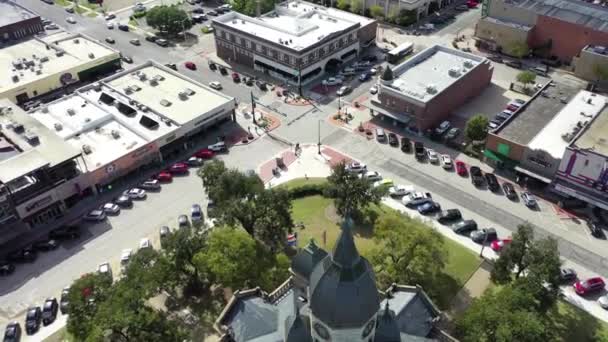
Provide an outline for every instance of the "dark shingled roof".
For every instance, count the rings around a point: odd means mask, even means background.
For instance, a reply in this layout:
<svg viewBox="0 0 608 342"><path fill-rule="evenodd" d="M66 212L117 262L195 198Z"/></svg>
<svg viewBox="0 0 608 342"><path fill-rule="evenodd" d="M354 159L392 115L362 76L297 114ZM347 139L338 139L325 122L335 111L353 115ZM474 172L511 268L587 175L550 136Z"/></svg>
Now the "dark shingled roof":
<svg viewBox="0 0 608 342"><path fill-rule="evenodd" d="M307 245L297 253L297 254L292 260L291 265L292 271L301 276L307 279L309 278L312 271L317 264L327 256L327 252L317 246L315 242L311 239Z"/></svg>
<svg viewBox="0 0 608 342"><path fill-rule="evenodd" d="M387 301L384 309L380 312L378 316L374 342L401 342L401 333L398 326L397 322L395 319L395 315L389 307L389 302Z"/></svg>
<svg viewBox="0 0 608 342"><path fill-rule="evenodd" d="M591 28L600 31L608 32L608 10L606 7L582 1L570 0L511 0L511 3L518 7L527 9L540 15L544 15Z"/></svg>
<svg viewBox="0 0 608 342"><path fill-rule="evenodd" d="M285 331L286 333L285 342L312 342L312 337L311 333L309 329L310 323L306 316L301 315L298 310L299 309L295 310L295 314L288 317L285 322Z"/></svg>
<svg viewBox="0 0 608 342"><path fill-rule="evenodd" d="M375 315L379 308L379 294L375 282L374 274L371 266L367 260L360 256L354 244L351 228L352 220L346 219L342 225L342 231L337 242L332 257L327 257L313 269L310 279L310 308L314 316L332 328L344 328L361 327Z"/></svg>

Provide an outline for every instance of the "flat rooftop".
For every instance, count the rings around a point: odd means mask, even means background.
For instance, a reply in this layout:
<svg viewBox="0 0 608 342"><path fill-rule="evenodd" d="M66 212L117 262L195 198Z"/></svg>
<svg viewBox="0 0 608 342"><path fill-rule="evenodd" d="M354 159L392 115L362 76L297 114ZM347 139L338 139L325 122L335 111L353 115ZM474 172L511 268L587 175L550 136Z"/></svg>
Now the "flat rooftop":
<svg viewBox="0 0 608 342"><path fill-rule="evenodd" d="M2 0L0 3L0 13L3 13L0 16L0 27L6 26L28 19L39 16L38 15L19 5L13 2Z"/></svg>
<svg viewBox="0 0 608 342"><path fill-rule="evenodd" d="M482 20L496 24L503 25L518 29L524 31L528 31L532 29L532 27L530 26L524 25L517 23L492 17L487 16L483 18L482 19Z"/></svg>
<svg viewBox="0 0 608 342"><path fill-rule="evenodd" d="M213 20L233 29L257 36L261 39L281 44L288 48L298 51L302 50L336 33L340 33L350 28L367 25L375 20L340 10L302 1L288 1L276 5L275 10L259 17L250 17L234 12L228 13Z"/></svg>
<svg viewBox="0 0 608 342"><path fill-rule="evenodd" d="M528 145L532 140L573 98L578 93L580 89L563 84L555 84L545 88L542 94L535 95L526 106L502 124L494 134L498 135L505 139L521 145Z"/></svg>
<svg viewBox="0 0 608 342"><path fill-rule="evenodd" d="M59 136L14 104L6 99L0 99L0 107L2 111L0 118L0 182L7 183L47 165L51 167L78 156L80 151L68 144Z"/></svg>
<svg viewBox="0 0 608 342"><path fill-rule="evenodd" d="M0 94L12 89L25 86L30 83L71 70L83 64L106 59L118 58L118 52L79 34L58 33L48 36L43 39L35 37L20 43L4 48L0 50L0 74L4 75L0 80Z"/></svg>
<svg viewBox="0 0 608 342"><path fill-rule="evenodd" d="M589 149L603 155L608 155L608 107L604 107L601 113L596 116L596 117L578 137L572 144L573 145L581 149Z"/></svg>
<svg viewBox="0 0 608 342"><path fill-rule="evenodd" d="M53 102L30 113L30 115L59 136L76 149L83 151L83 156L86 162L87 167L91 170L99 168L145 145L150 141L145 136L141 136L124 122L129 120L123 120L114 113L98 105L95 101L89 100L78 93Z"/></svg>
<svg viewBox="0 0 608 342"><path fill-rule="evenodd" d="M509 0L513 5L533 12L538 14L556 18L568 22L584 26L597 30L608 32L608 9L607 7L582 1L562 0Z"/></svg>
<svg viewBox="0 0 608 342"><path fill-rule="evenodd" d="M536 135L528 145L531 150L541 149L547 152L554 158L561 159L565 150L572 140L583 127L594 119L606 106L608 99L606 97L586 91L580 91L558 114L554 116L548 124L542 128L540 132ZM608 131L603 131L605 136Z"/></svg>
<svg viewBox="0 0 608 342"><path fill-rule="evenodd" d="M393 69L394 81L389 85L382 85L409 97L421 102L427 102L437 95L441 93L466 74L486 60L485 58L474 55L442 46L435 45L420 52Z"/></svg>
<svg viewBox="0 0 608 342"><path fill-rule="evenodd" d="M167 68L152 62L148 62L133 69L122 72L104 79L102 83L122 93L127 94L129 99L147 107L156 113L160 113L165 118L179 125L183 125L204 115L229 102L233 102L235 99L212 89Z"/></svg>

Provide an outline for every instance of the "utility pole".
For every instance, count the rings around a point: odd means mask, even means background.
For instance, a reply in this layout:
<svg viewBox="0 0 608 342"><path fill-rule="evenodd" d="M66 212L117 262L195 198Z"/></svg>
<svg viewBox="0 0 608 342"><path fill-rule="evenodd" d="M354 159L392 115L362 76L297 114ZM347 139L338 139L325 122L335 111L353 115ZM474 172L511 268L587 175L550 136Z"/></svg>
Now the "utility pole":
<svg viewBox="0 0 608 342"><path fill-rule="evenodd" d="M321 138L320 133L321 121L319 118L318 123L318 154L321 155Z"/></svg>
<svg viewBox="0 0 608 342"><path fill-rule="evenodd" d="M253 122L256 126L257 124L257 123L255 115L255 98L252 91L250 93L251 97L252 109Z"/></svg>
<svg viewBox="0 0 608 342"><path fill-rule="evenodd" d="M299 96L302 97L302 84L301 80L302 76L301 63L300 61L298 64L298 88Z"/></svg>

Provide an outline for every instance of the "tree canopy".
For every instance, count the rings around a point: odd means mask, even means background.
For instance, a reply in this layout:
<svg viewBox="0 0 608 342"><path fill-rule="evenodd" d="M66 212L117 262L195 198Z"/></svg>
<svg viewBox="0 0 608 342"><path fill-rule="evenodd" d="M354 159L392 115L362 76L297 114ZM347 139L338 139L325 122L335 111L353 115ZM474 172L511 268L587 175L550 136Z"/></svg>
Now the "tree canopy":
<svg viewBox="0 0 608 342"><path fill-rule="evenodd" d="M368 9L370 10L370 14L373 18L378 19L384 18L385 12L384 14L384 9L382 6L378 5L373 5Z"/></svg>
<svg viewBox="0 0 608 342"><path fill-rule="evenodd" d="M530 51L528 46L526 42L522 41L511 41L507 46L507 53L518 58L521 58L527 55L528 55L529 51Z"/></svg>
<svg viewBox="0 0 608 342"><path fill-rule="evenodd" d="M606 65L600 64L594 64L593 69L593 71L598 80L608 80L608 68Z"/></svg>
<svg viewBox="0 0 608 342"><path fill-rule="evenodd" d="M486 117L480 114L478 114L468 119L465 129L465 135L469 140L474 141L484 140L487 136L488 130L488 125L489 121Z"/></svg>
<svg viewBox="0 0 608 342"><path fill-rule="evenodd" d="M534 83L536 79L536 74L530 71L526 70L524 70L517 74L516 78L518 82L523 84L525 89L528 86L526 85Z"/></svg>
<svg viewBox="0 0 608 342"><path fill-rule="evenodd" d="M386 188L381 187L375 188L370 182L365 179L361 178L355 173L349 171L344 163L339 163L333 167L331 175L326 179L328 180L327 191L330 196L334 198L334 202L337 212L340 216L345 217L349 213L353 215L359 214L361 210L367 208L371 203L379 204L382 198L386 193Z"/></svg>
<svg viewBox="0 0 608 342"><path fill-rule="evenodd" d="M364 8L363 4L363 0L351 0L350 6L350 10L352 13L361 14L362 14Z"/></svg>
<svg viewBox="0 0 608 342"><path fill-rule="evenodd" d="M150 26L169 36L174 36L183 31L190 29L194 24L186 12L175 5L168 6L166 5L162 5L151 8L147 13L146 17L146 23Z"/></svg>
<svg viewBox="0 0 608 342"><path fill-rule="evenodd" d="M343 10L347 11L350 9L351 5L351 0L338 0L337 3L337 8Z"/></svg>
<svg viewBox="0 0 608 342"><path fill-rule="evenodd" d="M255 0L233 0L231 2L233 10L240 13L244 14L248 16L257 16L257 4ZM264 14L274 9L274 0L260 0L260 14Z"/></svg>

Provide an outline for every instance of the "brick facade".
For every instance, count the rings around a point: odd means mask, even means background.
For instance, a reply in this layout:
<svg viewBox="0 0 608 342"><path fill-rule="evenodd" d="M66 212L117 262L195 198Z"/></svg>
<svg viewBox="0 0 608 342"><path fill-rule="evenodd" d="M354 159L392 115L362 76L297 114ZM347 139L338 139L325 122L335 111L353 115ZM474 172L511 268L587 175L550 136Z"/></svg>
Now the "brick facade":
<svg viewBox="0 0 608 342"><path fill-rule="evenodd" d="M0 27L0 42L7 43L13 41L17 41L34 35L45 30L43 26L39 16L35 16L12 24Z"/></svg>
<svg viewBox="0 0 608 342"><path fill-rule="evenodd" d="M526 150L526 146L519 144L513 142L493 133L489 133L487 137L486 142L485 148L494 152L498 153L498 144L505 144L511 147L508 155L506 157L516 161L520 161L523 159L525 150Z"/></svg>

